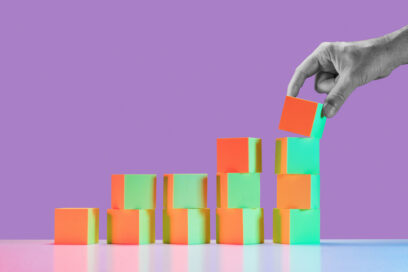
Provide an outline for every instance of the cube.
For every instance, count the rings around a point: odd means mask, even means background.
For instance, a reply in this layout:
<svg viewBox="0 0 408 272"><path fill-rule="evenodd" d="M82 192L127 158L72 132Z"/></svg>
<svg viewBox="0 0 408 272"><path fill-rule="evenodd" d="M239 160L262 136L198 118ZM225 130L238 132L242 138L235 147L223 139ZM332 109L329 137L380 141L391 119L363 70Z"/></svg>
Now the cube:
<svg viewBox="0 0 408 272"><path fill-rule="evenodd" d="M275 208L273 211L273 240L275 243L288 244L320 244L320 209L308 209L304 210L296 209L279 209Z"/></svg>
<svg viewBox="0 0 408 272"><path fill-rule="evenodd" d="M276 140L275 161L275 174L320 174L320 154L319 140L314 138L304 138L288 137L286 138L279 138Z"/></svg>
<svg viewBox="0 0 408 272"><path fill-rule="evenodd" d="M94 244L99 242L99 208L55 208L55 232L54 234L55 244L75 244L79 245Z"/></svg>
<svg viewBox="0 0 408 272"><path fill-rule="evenodd" d="M111 209L155 209L156 205L156 175L152 174L112 174L111 193Z"/></svg>
<svg viewBox="0 0 408 272"><path fill-rule="evenodd" d="M262 156L261 151L262 147L261 143L261 139L257 138L221 138L217 140L217 173L243 173L262 172Z"/></svg>
<svg viewBox="0 0 408 272"><path fill-rule="evenodd" d="M136 209L132 210L128 209L108 209L107 214L107 244L149 244L155 242L155 210L151 209Z"/></svg>
<svg viewBox="0 0 408 272"><path fill-rule="evenodd" d="M264 216L262 208L245 208L241 209L223 208L216 208L216 239L217 243L222 244L259 244L264 242Z"/></svg>
<svg viewBox="0 0 408 272"><path fill-rule="evenodd" d="M277 208L286 209L320 209L320 175L287 174L277 175Z"/></svg>
<svg viewBox="0 0 408 272"><path fill-rule="evenodd" d="M164 209L188 209L207 208L207 184L208 174L165 174L164 178L163 201Z"/></svg>
<svg viewBox="0 0 408 272"><path fill-rule="evenodd" d="M217 208L260 208L260 173L217 173Z"/></svg>
<svg viewBox="0 0 408 272"><path fill-rule="evenodd" d="M163 243L168 244L201 244L210 243L210 210L206 207L201 209L163 209Z"/></svg>
<svg viewBox="0 0 408 272"><path fill-rule="evenodd" d="M322 136L324 128L326 121L326 117L322 115L322 110L323 106L322 104L293 97L287 96L285 100L281 117L279 125L279 129L309 137L318 138L320 139Z"/></svg>

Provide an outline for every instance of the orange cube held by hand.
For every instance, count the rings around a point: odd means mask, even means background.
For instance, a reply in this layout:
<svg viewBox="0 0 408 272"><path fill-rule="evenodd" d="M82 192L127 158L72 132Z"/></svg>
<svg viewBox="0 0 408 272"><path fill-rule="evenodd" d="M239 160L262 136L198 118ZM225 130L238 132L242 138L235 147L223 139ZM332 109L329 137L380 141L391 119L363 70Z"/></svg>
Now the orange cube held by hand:
<svg viewBox="0 0 408 272"><path fill-rule="evenodd" d="M217 139L217 173L256 173L262 172L262 164L261 143L261 139L255 138L245 138L221 138Z"/></svg>
<svg viewBox="0 0 408 272"><path fill-rule="evenodd" d="M285 100L281 117L279 125L279 129L290 132L299 134L304 136L321 139L326 121L326 117L322 115L322 111L323 105L319 103L314 102L289 96L287 96Z"/></svg>
<svg viewBox="0 0 408 272"><path fill-rule="evenodd" d="M56 208L55 211L55 244L94 244L99 242L99 208Z"/></svg>

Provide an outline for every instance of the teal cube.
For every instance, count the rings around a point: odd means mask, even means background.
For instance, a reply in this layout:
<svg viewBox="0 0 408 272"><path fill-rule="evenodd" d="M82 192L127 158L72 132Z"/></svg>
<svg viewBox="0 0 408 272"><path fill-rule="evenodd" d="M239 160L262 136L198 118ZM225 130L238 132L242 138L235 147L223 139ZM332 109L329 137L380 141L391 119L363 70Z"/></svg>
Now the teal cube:
<svg viewBox="0 0 408 272"><path fill-rule="evenodd" d="M273 211L273 240L275 243L288 244L316 244L320 243L320 209L309 209L305 210L297 209L279 209L275 208Z"/></svg>
<svg viewBox="0 0 408 272"><path fill-rule="evenodd" d="M320 174L320 143L319 139L313 138L308 138L288 137L286 138L279 138L276 140L275 161L275 174Z"/></svg>

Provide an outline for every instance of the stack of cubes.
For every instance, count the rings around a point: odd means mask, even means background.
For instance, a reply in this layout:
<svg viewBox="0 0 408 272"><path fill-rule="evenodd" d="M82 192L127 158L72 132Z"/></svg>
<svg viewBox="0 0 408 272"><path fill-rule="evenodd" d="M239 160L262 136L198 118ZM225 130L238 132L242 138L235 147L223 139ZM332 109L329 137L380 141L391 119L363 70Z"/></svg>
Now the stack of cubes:
<svg viewBox="0 0 408 272"><path fill-rule="evenodd" d="M222 244L258 244L264 242L264 217L263 210L260 206L260 174L262 171L261 139L255 138L222 138L217 140L217 198L216 221L216 235L217 243Z"/></svg>
<svg viewBox="0 0 408 272"><path fill-rule="evenodd" d="M311 244L320 243L320 141L326 121L326 117L322 116L322 104L288 96L286 97L280 122L279 129L307 136L309 138L300 138L294 137L280 138L276 140L275 172L277 175L277 207L273 212L273 240L275 243L290 244Z"/></svg>
<svg viewBox="0 0 408 272"><path fill-rule="evenodd" d="M107 212L107 243L112 244L149 244L155 242L155 219L156 197L156 175L152 174L119 174L112 175L111 186L111 208Z"/></svg>
<svg viewBox="0 0 408 272"><path fill-rule="evenodd" d="M204 244L210 242L210 211L207 207L207 186L208 174L164 174L163 203L164 207L163 212L163 242L167 244Z"/></svg>

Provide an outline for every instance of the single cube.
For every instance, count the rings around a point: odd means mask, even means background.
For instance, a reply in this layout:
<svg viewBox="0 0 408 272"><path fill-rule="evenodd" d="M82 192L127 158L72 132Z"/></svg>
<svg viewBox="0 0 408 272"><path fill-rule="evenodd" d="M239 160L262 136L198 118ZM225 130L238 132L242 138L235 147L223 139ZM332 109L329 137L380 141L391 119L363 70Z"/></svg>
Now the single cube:
<svg viewBox="0 0 408 272"><path fill-rule="evenodd" d="M288 244L316 244L320 243L320 209L308 209L304 210L296 209L279 209L275 208L273 211L273 240L275 243Z"/></svg>
<svg viewBox="0 0 408 272"><path fill-rule="evenodd" d="M155 209L156 205L156 174L116 174L112 176L111 193L111 209Z"/></svg>
<svg viewBox="0 0 408 272"><path fill-rule="evenodd" d="M264 217L262 208L244 208L244 209L216 208L216 241L220 244L259 244L264 242Z"/></svg>
<svg viewBox="0 0 408 272"><path fill-rule="evenodd" d="M291 174L282 174L277 176L277 208L284 209L320 209L320 175L313 175Z"/></svg>
<svg viewBox="0 0 408 272"><path fill-rule="evenodd" d="M55 208L55 244L94 244L99 242L99 208Z"/></svg>
<svg viewBox="0 0 408 272"><path fill-rule="evenodd" d="M208 174L165 174L164 177L163 200L164 209L188 209L207 208L207 184Z"/></svg>
<svg viewBox="0 0 408 272"><path fill-rule="evenodd" d="M217 173L243 173L262 172L262 157L261 150L262 148L261 139L257 138L218 138L217 141Z"/></svg>
<svg viewBox="0 0 408 272"><path fill-rule="evenodd" d="M320 154L319 140L314 138L304 138L288 137L286 138L279 138L276 140L275 161L275 174L320 174Z"/></svg>
<svg viewBox="0 0 408 272"><path fill-rule="evenodd" d="M217 208L260 208L260 173L217 173Z"/></svg>
<svg viewBox="0 0 408 272"><path fill-rule="evenodd" d="M201 244L210 243L210 209L206 208L200 209L163 209L163 243L168 244Z"/></svg>
<svg viewBox="0 0 408 272"><path fill-rule="evenodd" d="M155 242L155 210L151 209L136 209L132 210L118 209L108 209L107 214L107 244L149 244Z"/></svg>
<svg viewBox="0 0 408 272"><path fill-rule="evenodd" d="M304 136L316 138L321 138L323 133L324 128L326 121L326 117L322 115L322 111L323 105L319 103L293 97L287 96L285 100L281 117L279 125L279 129L299 134Z"/></svg>

